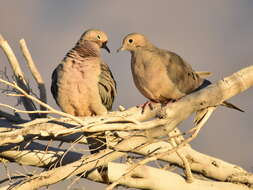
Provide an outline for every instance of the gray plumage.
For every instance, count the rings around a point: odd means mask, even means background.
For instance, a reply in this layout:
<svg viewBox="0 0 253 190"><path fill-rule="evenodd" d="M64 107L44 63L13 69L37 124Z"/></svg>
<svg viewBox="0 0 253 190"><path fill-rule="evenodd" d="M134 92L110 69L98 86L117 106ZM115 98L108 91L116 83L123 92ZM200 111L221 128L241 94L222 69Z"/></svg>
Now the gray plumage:
<svg viewBox="0 0 253 190"><path fill-rule="evenodd" d="M133 33L126 36L123 40L122 47L118 50L127 50L131 52L131 65L132 73L135 85L144 96L149 99L155 102L159 102L163 103L172 100L176 100L190 93L205 87L211 83L207 80L201 78L199 74L193 70L191 66L184 61L180 56L175 53L159 48L153 45L143 34ZM235 106L227 102L222 103L228 107L243 111Z"/></svg>

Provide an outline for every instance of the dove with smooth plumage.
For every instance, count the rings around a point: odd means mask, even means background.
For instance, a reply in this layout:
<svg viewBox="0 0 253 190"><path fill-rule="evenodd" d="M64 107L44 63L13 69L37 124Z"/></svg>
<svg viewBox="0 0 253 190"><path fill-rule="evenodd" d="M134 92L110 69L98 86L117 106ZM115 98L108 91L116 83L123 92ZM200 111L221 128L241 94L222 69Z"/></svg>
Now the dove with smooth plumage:
<svg viewBox="0 0 253 190"><path fill-rule="evenodd" d="M136 86L143 95L151 101L156 102L165 103L172 100L177 100L186 95L190 93L198 90L207 86L212 83L205 79L201 78L199 74L193 70L191 66L184 61L180 56L173 52L158 48L149 41L144 35L136 33L131 33L124 38L122 43L122 47L118 49L118 51L127 50L131 52L131 68L134 82ZM240 111L244 111L230 103L226 102L222 102L226 106Z"/></svg>
<svg viewBox="0 0 253 190"><path fill-rule="evenodd" d="M83 34L76 44L66 55L62 61L53 72L52 76L51 91L54 98L59 106L64 112L77 116L89 116L106 114L108 110L111 110L116 93L116 83L110 70L107 64L105 64L100 55L100 48L103 48L110 52L106 44L108 40L107 36L103 31L90 29L83 33ZM89 146L93 148L93 144ZM90 151L94 153L98 151ZM98 141L97 144L101 144Z"/></svg>

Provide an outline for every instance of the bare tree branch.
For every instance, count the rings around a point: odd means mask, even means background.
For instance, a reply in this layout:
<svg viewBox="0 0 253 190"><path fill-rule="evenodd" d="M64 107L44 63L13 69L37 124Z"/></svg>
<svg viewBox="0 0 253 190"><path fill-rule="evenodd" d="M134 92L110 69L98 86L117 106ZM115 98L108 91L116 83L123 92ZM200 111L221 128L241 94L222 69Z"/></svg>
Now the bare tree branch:
<svg viewBox="0 0 253 190"><path fill-rule="evenodd" d="M148 166L143 165L138 168L132 172L130 176L120 181L120 184L135 188L144 189L161 190L176 189L199 190L221 190L219 189L226 190L249 190L248 186L238 184L234 184L225 182L214 182L206 181L195 179L194 183L187 183L186 180L179 175L171 172L162 170ZM129 165L125 164L113 163L110 162L108 165L109 180L112 182L116 180L125 173L129 169Z"/></svg>
<svg viewBox="0 0 253 190"><path fill-rule="evenodd" d="M14 53L6 40L0 34L0 46L3 50L7 57L14 73L16 80L19 86L23 89L28 93L29 93L29 88L26 81L23 73L20 66L18 61ZM25 108L30 111L36 110L36 108L32 101L32 100L29 99L24 97L21 97L22 102ZM33 119L39 117L38 114L29 114L30 118Z"/></svg>
<svg viewBox="0 0 253 190"><path fill-rule="evenodd" d="M111 189L119 184L134 188L159 190L168 189L234 189L250 189L253 185L253 175L239 167L216 158L195 151L189 144L197 135L214 110L224 101L237 94L247 89L253 85L253 66L249 66L226 78L200 91L190 94L171 104L164 106L160 104L153 104L153 109L145 109L144 114L141 108L134 107L126 110L122 107L118 107L120 111L111 112L102 116L80 118L57 110L46 104L46 92L43 80L34 63L24 40L20 41L21 49L40 91L40 99L31 95L24 76L17 60L8 43L0 35L0 44L11 64L17 83L0 79L0 82L14 89L17 94L9 93L9 96L21 97L25 106L27 101L33 105L38 104L40 108L26 106L24 110L2 103L0 105L11 109L18 113L26 113L34 120L18 124L13 122L11 126L5 126L1 128L0 139L0 159L24 165L42 167L48 170L38 174L34 174L0 189L36 189L53 184L77 175L80 175L74 182L84 177L96 181L107 183L96 170L102 167L107 167L108 180L113 184L106 189ZM92 155L85 155L83 145L87 143L87 137L97 137L101 132L105 132L108 149ZM183 133L175 129L183 121L193 113L201 110L205 110L204 116L199 122L195 122L195 126L187 132ZM207 177L209 181L195 178L193 183L188 183L178 174L165 170L157 160L185 169L188 180L193 181L192 173ZM64 118L52 118L34 119L46 113L54 113ZM67 142L68 149L54 148L53 141ZM12 115L1 111L0 115L10 120L13 119ZM123 164L110 163L118 158L122 158ZM145 165L150 162L155 162L159 169ZM47 146L36 142L36 140L46 140ZM199 73L204 76L209 75L208 71ZM124 160L125 156L131 156L131 159ZM74 145L82 146L81 150ZM239 183L234 184L228 182Z"/></svg>
<svg viewBox="0 0 253 190"><path fill-rule="evenodd" d="M39 143L34 142L30 143L27 147L27 142L24 142L18 146L18 149L15 145L12 149L11 146L1 147L0 150L0 157L10 161L8 162L15 162L22 165L36 166L39 167L48 168L54 165L55 167L59 166L59 162L61 165L65 165L78 160L83 156L81 153L73 152L74 151L69 151L65 154L66 150L58 148L50 147L48 147Z"/></svg>
<svg viewBox="0 0 253 190"><path fill-rule="evenodd" d="M0 110L0 118L3 117L7 119L8 121L15 122L22 122L23 121L24 123L25 119L24 121L20 116L16 114L17 115L13 115L4 111Z"/></svg>
<svg viewBox="0 0 253 190"><path fill-rule="evenodd" d="M38 84L38 88L40 93L40 100L45 103L47 103L46 89L44 81L37 68L27 47L26 43L24 39L21 39L19 43L23 54L26 60L26 62L33 76L33 77L37 83ZM41 111L42 110L46 110L46 108L42 106L40 106ZM46 114L43 114L42 117L46 117Z"/></svg>

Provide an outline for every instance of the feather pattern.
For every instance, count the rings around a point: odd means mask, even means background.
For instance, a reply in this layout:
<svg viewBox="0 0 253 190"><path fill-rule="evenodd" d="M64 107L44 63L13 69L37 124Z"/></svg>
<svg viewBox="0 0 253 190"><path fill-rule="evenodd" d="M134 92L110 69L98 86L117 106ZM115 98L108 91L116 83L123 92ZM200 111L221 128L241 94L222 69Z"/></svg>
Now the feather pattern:
<svg viewBox="0 0 253 190"><path fill-rule="evenodd" d="M111 110L114 99L116 95L116 81L115 81L113 76L109 68L106 64L102 63L100 64L101 72L99 76L99 81L98 86L101 99L103 104L107 109L107 110Z"/></svg>

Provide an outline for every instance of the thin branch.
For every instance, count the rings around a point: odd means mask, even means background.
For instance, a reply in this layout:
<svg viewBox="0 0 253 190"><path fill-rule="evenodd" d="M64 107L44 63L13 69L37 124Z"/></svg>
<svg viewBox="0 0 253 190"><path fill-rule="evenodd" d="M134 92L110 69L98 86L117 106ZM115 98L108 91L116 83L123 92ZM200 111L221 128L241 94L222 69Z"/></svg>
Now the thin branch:
<svg viewBox="0 0 253 190"><path fill-rule="evenodd" d="M167 106L163 108L164 111L160 113L166 119L153 121L143 123L144 127L131 123L120 125L119 126L117 122L106 125L102 125L106 122L102 122L100 126L98 123L89 124L80 119L69 114L64 113L59 111L52 108L48 105L31 96L26 94L26 96L48 108L52 112L72 119L83 126L83 128L73 129L69 129L65 131L59 131L56 135L61 135L84 131L93 132L103 131L110 130L133 130L150 129L154 127L168 123L167 128L167 132L172 130L192 113L198 110L203 109L210 106L216 106L221 102L245 90L253 85L252 74L253 76L253 66L243 69L242 69L242 70L227 78L200 91L189 95L174 103ZM99 118L104 120L110 117L115 116L119 116L123 117L127 120L134 118L133 115L140 120L152 118L160 112L159 106L153 110L146 111L143 115L139 115L140 109L136 108L132 108L128 110L121 112L117 112L111 113L106 116L94 117L91 120L89 116L85 119L92 121L91 122L96 120ZM210 96L210 93L216 95L214 96ZM11 83L5 82L6 83L15 86ZM154 125L154 124L158 122L158 125ZM176 114L180 112L180 115ZM215 98L208 98L213 97Z"/></svg>
<svg viewBox="0 0 253 190"><path fill-rule="evenodd" d="M116 152L108 149L98 153L95 155L90 155L83 158L77 161L67 165L49 170L49 171L42 172L41 174L35 175L30 179L26 181L23 181L12 186L12 190L23 190L27 189L34 190L39 188L50 184L54 184L60 181L93 169L103 165L124 155L125 153Z"/></svg>
<svg viewBox="0 0 253 190"><path fill-rule="evenodd" d="M111 190L119 184L122 179L122 178L126 178L130 176L133 171L137 168L146 164L152 161L158 160L158 159L167 154L170 154L177 151L182 147L186 145L190 142L197 137L197 135L202 127L203 127L205 123L211 115L215 108L213 107L211 107L205 115L203 119L199 122L193 135L184 141L176 147L165 152L159 153L152 156L144 159L134 164L130 167L129 168L125 174L124 174L110 185L105 189L107 190ZM190 178L189 180L191 180Z"/></svg>
<svg viewBox="0 0 253 190"><path fill-rule="evenodd" d="M235 94L240 92L250 87L253 83L252 76L253 70L249 68L238 72L241 72L242 76L239 75L231 78L226 78L223 82L215 84L205 89L187 96L179 101L165 107L165 112L164 117L168 122L167 133L176 126L183 120L191 113L197 110L205 108L211 106L216 106L221 102ZM68 165L72 169L68 170L70 172L67 176L62 174L57 172L62 172L62 170L54 170L55 174L51 173L45 173L43 172L42 176L37 176L30 181L20 184L22 187L24 183L28 188L28 186L37 182L40 183L39 185L55 183L66 178L77 174L83 172L87 171L88 168L82 166L83 163L88 164L86 159L82 158L78 164L78 162L74 163L79 165ZM147 159L141 160L143 161L137 164L144 164L157 159L161 159L174 152L179 148L182 147L195 137L208 118L211 114L214 108L211 107L210 110L205 116L198 124L198 127L195 128L195 133L189 138L185 140L174 149L165 149L163 153L152 154L152 156ZM130 151L139 150L144 147L145 143L149 143L149 137L144 135L137 138L142 138L142 141L136 141L134 137L123 141L114 150L123 150ZM93 121L110 117L115 116L122 114L121 117L136 118L142 120L145 118L150 117L150 115L154 116L159 113L160 109L159 108L155 110L148 111L148 115L139 115L139 109L129 109L133 111L131 113L127 110L122 112L114 113L101 117L94 117ZM114 159L126 154L121 152L106 152L110 150L106 150L104 151L86 158L92 162L93 164L90 169L98 167L103 161L103 164L107 163L108 159L109 159L105 153L111 154L109 153L115 154ZM56 175L60 174L61 178L54 179L48 183L47 179L43 180L46 175ZM162 130L164 126L156 126L156 128L149 128L149 130ZM90 123L89 129L94 129L97 125ZM210 96L209 92L221 95L222 96ZM84 124L88 124L86 119L79 118ZM217 98L210 100L206 96ZM100 122L98 125L104 125L106 123ZM122 123L118 123L119 129ZM71 170L73 169L72 166L75 167L75 171ZM245 80L250 80L250 82L245 82ZM227 93L223 94L223 90L225 93L227 90ZM40 181L37 181L37 177L38 177ZM82 164L80 168L77 167ZM65 170L69 169L67 166ZM248 182L251 184L252 180ZM251 76L249 73L246 72L251 72ZM132 115L136 113L136 116ZM104 130L108 130L106 127ZM117 156L116 153L120 153ZM180 114L175 114L180 112ZM236 88L240 88L239 90ZM151 135L155 136L154 134Z"/></svg>
<svg viewBox="0 0 253 190"><path fill-rule="evenodd" d="M180 150L177 150L176 153L181 160L182 160L184 168L185 168L185 172L186 180L189 184L190 183L194 182L194 178L192 174L191 169L189 162L183 153L180 152Z"/></svg>
<svg viewBox="0 0 253 190"><path fill-rule="evenodd" d="M233 181L237 183L253 184L253 182L250 176L251 175L241 168L235 165L230 164L218 159L199 153L195 151L188 145L180 148L180 152L186 156L189 160L191 164L191 168L199 173L201 173L206 176L217 180L228 181L228 180ZM139 146L147 142L147 138L141 137L135 136L137 137L132 137L128 139L121 142L116 148L123 151L128 151L151 156L150 153L158 149L157 153L167 152L173 147L169 143L163 142L159 142L151 144L147 146L142 146L143 148L138 149ZM174 152L170 154L166 154L162 157L158 158L175 164L180 165L183 163L177 157ZM99 161L103 162L107 157L101 156ZM30 163L34 159L27 157ZM27 155L28 157L28 151L27 154L23 154L22 158ZM94 161L96 160L94 156ZM93 155L96 156L98 155ZM21 158L20 161L21 163Z"/></svg>
<svg viewBox="0 0 253 190"><path fill-rule="evenodd" d="M32 75L36 82L37 82L40 94L40 100L45 103L47 103L47 101L46 90L44 81L37 68L33 60L29 50L24 39L21 39L19 43L24 57L25 57L26 61L27 64L32 74ZM47 109L43 106L40 106L40 109L45 111ZM46 114L41 115L44 117L46 117Z"/></svg>
<svg viewBox="0 0 253 190"><path fill-rule="evenodd" d="M14 111L14 112L23 113L52 113L52 111L48 111L42 110L31 111L21 110L9 105L0 103L0 106L8 108Z"/></svg>
<svg viewBox="0 0 253 190"><path fill-rule="evenodd" d="M17 163L25 166L26 165L39 167L48 168L54 165L56 166L65 165L78 160L82 157L81 153L71 151L67 151L63 149L50 147L39 143L34 142L30 143L28 147L26 147L26 143L25 142L20 145L20 146L18 150L14 148L16 147L6 150L2 150L5 148L1 148L0 157L4 158L9 161ZM61 160L61 163L59 163L59 160Z"/></svg>
<svg viewBox="0 0 253 190"><path fill-rule="evenodd" d="M29 88L22 71L19 63L13 51L6 40L0 34L0 46L3 50L7 57L14 73L16 80L19 86L23 89L28 93L29 93ZM32 111L36 110L36 108L32 101L29 99L22 97L21 98L22 102L26 110ZM34 119L40 116L37 114L29 114L30 118L33 119Z"/></svg>
<svg viewBox="0 0 253 190"><path fill-rule="evenodd" d="M57 110L53 108L47 104L41 101L35 97L29 94L24 90L18 86L14 83L11 83L2 79L0 79L0 83L1 82L12 87L16 89L26 97L31 100L46 108L53 113L60 115L64 117L70 118L78 123L82 125L83 123L84 122L80 119L70 114L65 113Z"/></svg>
<svg viewBox="0 0 253 190"><path fill-rule="evenodd" d="M177 150L175 151L177 155L182 161L184 168L186 179L187 182L192 183L194 180L191 170L190 164L188 160L184 154L184 153L181 152L181 148L180 150ZM171 138L169 142L171 143L173 147L176 147L178 145L177 142L176 143L178 137L174 137L176 138Z"/></svg>
<svg viewBox="0 0 253 190"><path fill-rule="evenodd" d="M24 84L27 84L24 78L24 75L22 71L19 63L13 51L6 40L1 36L3 35L0 35L0 45L7 57L14 73L16 77L23 81Z"/></svg>
<svg viewBox="0 0 253 190"><path fill-rule="evenodd" d="M23 122L26 120L24 120L17 114L13 115L1 110L0 111L0 117L4 117L5 118L9 121L14 122Z"/></svg>

